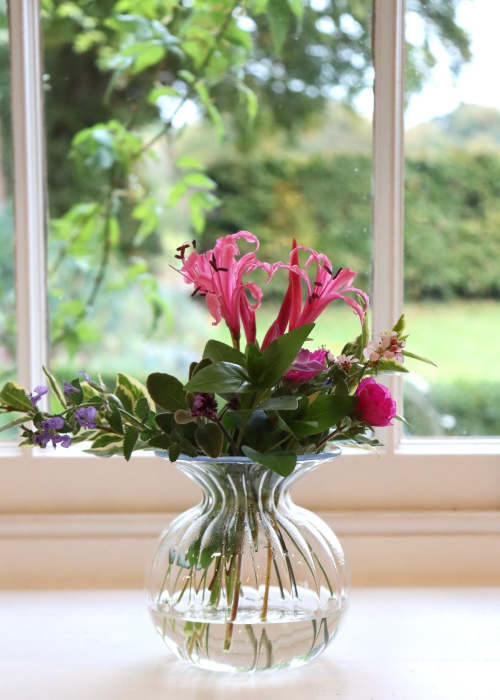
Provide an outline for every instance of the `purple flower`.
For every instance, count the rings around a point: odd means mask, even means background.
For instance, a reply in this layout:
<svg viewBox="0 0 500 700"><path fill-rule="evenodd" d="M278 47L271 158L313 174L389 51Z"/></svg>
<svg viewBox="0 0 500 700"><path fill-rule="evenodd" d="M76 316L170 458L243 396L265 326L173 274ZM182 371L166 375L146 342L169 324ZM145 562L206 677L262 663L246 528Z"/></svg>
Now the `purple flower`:
<svg viewBox="0 0 500 700"><path fill-rule="evenodd" d="M42 429L47 430L60 430L64 425L64 420L61 416L56 416L42 421Z"/></svg>
<svg viewBox="0 0 500 700"><path fill-rule="evenodd" d="M191 411L191 415L194 417L205 417L211 419L215 419L217 415L217 403L214 397L214 394L208 393L198 393L195 397Z"/></svg>
<svg viewBox="0 0 500 700"><path fill-rule="evenodd" d="M55 448L57 443L60 443L63 448L69 448L71 445L71 436L67 434L59 434L52 437L52 443Z"/></svg>
<svg viewBox="0 0 500 700"><path fill-rule="evenodd" d="M75 411L75 415L76 419L81 426L87 428L92 429L96 427L95 419L97 415L97 411L95 407L91 406L87 407L83 407L79 408Z"/></svg>
<svg viewBox="0 0 500 700"><path fill-rule="evenodd" d="M33 444L45 448L50 441L55 449L58 444L67 449L71 444L71 437L67 434L62 435L56 432L64 426L64 420L59 416L47 419L42 422L42 429L34 434L32 438Z"/></svg>
<svg viewBox="0 0 500 700"><path fill-rule="evenodd" d="M65 381L63 381L63 393L67 395L75 393L79 393L79 390L71 384Z"/></svg>
<svg viewBox="0 0 500 700"><path fill-rule="evenodd" d="M43 395L47 394L48 390L48 386L40 385L35 387L32 393L26 394L27 397L30 398L33 408L36 408L38 402Z"/></svg>
<svg viewBox="0 0 500 700"><path fill-rule="evenodd" d="M44 448L50 440L51 436L48 431L44 430L36 433L33 436L33 444Z"/></svg>
<svg viewBox="0 0 500 700"><path fill-rule="evenodd" d="M85 371L81 370L77 373L80 374L86 382L90 383L91 381L90 377L89 376Z"/></svg>

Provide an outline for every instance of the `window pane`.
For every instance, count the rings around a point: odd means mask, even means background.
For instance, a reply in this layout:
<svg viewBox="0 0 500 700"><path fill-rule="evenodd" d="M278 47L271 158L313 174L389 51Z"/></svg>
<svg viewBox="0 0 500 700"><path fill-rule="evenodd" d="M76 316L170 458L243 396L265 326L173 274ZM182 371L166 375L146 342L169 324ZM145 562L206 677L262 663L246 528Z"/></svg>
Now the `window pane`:
<svg viewBox="0 0 500 700"><path fill-rule="evenodd" d="M144 377L153 368L184 374L191 360L198 357L213 328L203 299L192 300L180 275L171 268L177 246L196 238L201 249L211 247L218 236L247 228L262 239L262 258L287 260L292 240L327 251L334 265L361 271L356 283L369 291L371 192L371 119L372 113L371 6L367 3L314 0L304 3L252 3L158 0L146 3L133 0L44 4L43 20L45 48L47 144L50 214L49 269L52 363L61 378L83 368L110 377L118 369ZM341 345L360 331L355 315L340 303L321 321L316 340L340 351ZM277 290L287 287L287 273L283 270L269 286L258 323L261 338L276 311ZM216 333L226 336L221 323Z"/></svg>
<svg viewBox="0 0 500 700"><path fill-rule="evenodd" d="M10 79L9 42L8 20L6 2L0 0L0 169L0 329L0 379L2 383L15 377L16 369L15 301L14 261L13 205L12 201L13 195L11 114ZM0 415L0 424L8 422L9 418ZM3 433L1 439L7 438L7 433Z"/></svg>
<svg viewBox="0 0 500 700"><path fill-rule="evenodd" d="M405 271L406 299L413 348L436 361L439 369L413 362L414 373L405 384L405 414L411 425L411 433L418 435L500 435L500 372L498 362L498 346L500 339L500 280L499 271L500 249L500 96L495 88L497 64L500 56L496 26L500 16L500 7L486 0L462 0L457 2L411 3L406 18L408 53L406 128L406 186Z"/></svg>

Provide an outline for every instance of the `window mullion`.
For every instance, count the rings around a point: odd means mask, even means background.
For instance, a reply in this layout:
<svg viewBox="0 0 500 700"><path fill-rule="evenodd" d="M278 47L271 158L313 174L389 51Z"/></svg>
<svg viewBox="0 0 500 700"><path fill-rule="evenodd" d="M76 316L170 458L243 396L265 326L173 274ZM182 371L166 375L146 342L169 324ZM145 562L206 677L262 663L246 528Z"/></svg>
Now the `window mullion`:
<svg viewBox="0 0 500 700"><path fill-rule="evenodd" d="M43 382L41 366L47 364L48 349L47 334L46 265L45 165L43 124L42 61L40 30L40 9L38 0L15 0L9 4L12 114L14 175L15 245L17 340L18 375L23 385L30 388Z"/></svg>
<svg viewBox="0 0 500 700"><path fill-rule="evenodd" d="M403 292L403 233L404 179L404 130L403 126L405 41L404 26L405 0L374 0L374 31L373 50L375 74L373 158L373 327L375 331L389 329L402 312ZM400 423L396 422L392 429L384 432L382 438L389 452L394 452L398 447L402 436ZM402 382L400 377L393 376L383 380L391 390L398 406L402 406Z"/></svg>

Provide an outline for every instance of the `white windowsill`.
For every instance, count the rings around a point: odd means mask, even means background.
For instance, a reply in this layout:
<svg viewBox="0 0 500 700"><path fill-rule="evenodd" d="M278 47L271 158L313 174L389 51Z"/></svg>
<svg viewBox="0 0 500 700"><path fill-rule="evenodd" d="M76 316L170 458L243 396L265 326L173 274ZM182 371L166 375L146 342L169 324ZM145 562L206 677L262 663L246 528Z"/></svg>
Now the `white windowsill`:
<svg viewBox="0 0 500 700"><path fill-rule="evenodd" d="M347 558L353 582L355 586L476 585L500 585L500 513L496 511L350 511L317 511L339 537ZM129 513L35 514L0 515L0 589L103 588L136 588L141 586L160 531L170 522L174 513Z"/></svg>
<svg viewBox="0 0 500 700"><path fill-rule="evenodd" d="M0 637L0 672L2 697L23 700L46 698L53 700L146 700L160 698L231 700L236 696L244 700L286 697L291 700L313 697L317 700L464 700L493 698L496 694L500 661L500 588L483 588L355 589L352 594L351 605L338 637L321 657L302 669L253 675L233 676L202 672L176 660L163 645L149 621L143 593L136 591L13 592L0 594L2 633Z"/></svg>

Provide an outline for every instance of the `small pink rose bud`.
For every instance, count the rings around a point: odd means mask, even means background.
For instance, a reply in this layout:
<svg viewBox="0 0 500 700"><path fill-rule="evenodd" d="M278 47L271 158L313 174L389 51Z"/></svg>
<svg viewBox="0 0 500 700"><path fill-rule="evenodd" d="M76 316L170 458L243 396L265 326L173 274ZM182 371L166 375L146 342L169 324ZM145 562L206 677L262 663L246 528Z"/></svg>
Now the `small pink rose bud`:
<svg viewBox="0 0 500 700"><path fill-rule="evenodd" d="M391 420L396 416L396 403L393 399L389 390L386 386L379 384L372 378L368 377L361 381L356 391L357 400L356 411L358 415L372 426L376 426L380 427L392 425Z"/></svg>

